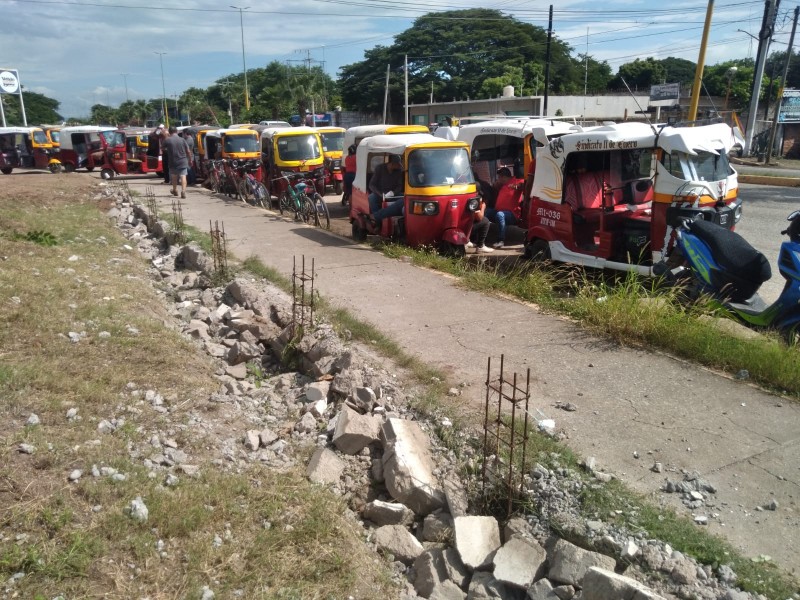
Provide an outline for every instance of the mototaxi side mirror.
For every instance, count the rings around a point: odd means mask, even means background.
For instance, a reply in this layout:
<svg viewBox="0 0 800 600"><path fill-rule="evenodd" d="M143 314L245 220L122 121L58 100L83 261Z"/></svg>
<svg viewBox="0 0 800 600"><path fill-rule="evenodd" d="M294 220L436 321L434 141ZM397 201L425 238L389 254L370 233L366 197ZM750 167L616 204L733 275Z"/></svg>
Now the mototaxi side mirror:
<svg viewBox="0 0 800 600"><path fill-rule="evenodd" d="M782 235L788 235L791 241L796 243L800 243L800 211L793 211L787 219L791 222L787 229L781 232Z"/></svg>

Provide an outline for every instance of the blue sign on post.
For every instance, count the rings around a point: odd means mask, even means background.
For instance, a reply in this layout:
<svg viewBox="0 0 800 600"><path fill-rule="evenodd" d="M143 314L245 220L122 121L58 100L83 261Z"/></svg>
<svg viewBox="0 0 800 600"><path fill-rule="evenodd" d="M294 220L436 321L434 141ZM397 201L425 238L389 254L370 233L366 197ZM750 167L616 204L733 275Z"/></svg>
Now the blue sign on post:
<svg viewBox="0 0 800 600"><path fill-rule="evenodd" d="M800 121L800 90L794 89L785 89L782 96L778 120L781 122L785 122Z"/></svg>

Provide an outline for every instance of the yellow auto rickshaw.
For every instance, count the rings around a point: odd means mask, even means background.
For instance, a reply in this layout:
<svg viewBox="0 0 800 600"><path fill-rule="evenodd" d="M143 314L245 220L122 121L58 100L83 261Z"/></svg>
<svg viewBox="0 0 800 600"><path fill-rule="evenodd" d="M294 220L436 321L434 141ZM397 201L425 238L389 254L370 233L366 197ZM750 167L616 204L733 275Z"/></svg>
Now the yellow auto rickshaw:
<svg viewBox="0 0 800 600"><path fill-rule="evenodd" d="M280 197L286 190L288 185L287 174L298 173L305 173L308 179L313 180L317 192L324 195L325 178L324 158L320 136L317 129L303 126L290 128L266 128L261 133L261 142L262 158L265 167L263 181L273 197Z"/></svg>

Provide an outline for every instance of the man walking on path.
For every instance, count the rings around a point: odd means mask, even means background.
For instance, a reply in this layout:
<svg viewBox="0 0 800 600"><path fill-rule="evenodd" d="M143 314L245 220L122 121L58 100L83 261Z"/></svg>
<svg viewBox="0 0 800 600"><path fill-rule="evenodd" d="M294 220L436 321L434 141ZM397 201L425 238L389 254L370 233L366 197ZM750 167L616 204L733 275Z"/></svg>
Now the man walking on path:
<svg viewBox="0 0 800 600"><path fill-rule="evenodd" d="M178 177L180 177L181 187L181 198L185 199L185 195L187 184L187 173L190 159L188 147L184 139L177 134L177 129L174 125L169 127L169 135L164 141L164 146L167 151L172 188L171 192L173 196L178 196L177 187Z"/></svg>

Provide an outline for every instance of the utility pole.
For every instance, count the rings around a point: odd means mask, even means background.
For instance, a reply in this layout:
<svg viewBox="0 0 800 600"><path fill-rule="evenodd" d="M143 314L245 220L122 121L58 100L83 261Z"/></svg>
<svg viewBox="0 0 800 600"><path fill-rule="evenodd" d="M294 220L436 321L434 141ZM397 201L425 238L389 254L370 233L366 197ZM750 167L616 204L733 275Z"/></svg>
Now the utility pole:
<svg viewBox="0 0 800 600"><path fill-rule="evenodd" d="M169 120L165 89L165 84L163 66L163 56L167 52L160 52L154 51L154 53L158 54L160 58L161 73L162 83L162 97L164 113L165 125L169 130Z"/></svg>
<svg viewBox="0 0 800 600"><path fill-rule="evenodd" d="M790 61L793 50L793 44L798 21L798 15L800 12L800 7L795 7L793 24L790 36L781 84L779 91L777 103L773 119L772 128L769 145L767 147L764 165L769 164L772 154L772 150L774 145L782 101L782 95L788 73Z"/></svg>
<svg viewBox="0 0 800 600"><path fill-rule="evenodd" d="M387 118L388 95L389 91L390 66L388 63L387 65L386 77L385 86L384 103L383 112L383 124L386 124Z"/></svg>
<svg viewBox="0 0 800 600"><path fill-rule="evenodd" d="M408 64L407 53L404 57L404 76L405 98L405 109L404 113L405 121L405 125L408 125L409 112L408 97Z"/></svg>
<svg viewBox="0 0 800 600"><path fill-rule="evenodd" d="M688 116L688 121L692 122L696 120L697 111L704 67L705 55L713 10L714 0L709 0L698 60L692 91Z"/></svg>
<svg viewBox="0 0 800 600"><path fill-rule="evenodd" d="M744 154L749 155L751 149L757 113L759 96L764 69L776 17L779 0L765 0L765 10L759 35L759 42L749 111L745 134L745 143Z"/></svg>
<svg viewBox="0 0 800 600"><path fill-rule="evenodd" d="M547 116L548 110L548 95L550 71L551 49L553 14L553 6L552 3L549 7L549 14L548 33L546 51L545 78L544 87L543 116Z"/></svg>
<svg viewBox="0 0 800 600"><path fill-rule="evenodd" d="M242 48L243 67L245 90L245 106L246 110L250 110L249 90L248 86L247 73L245 58L245 50L243 30L243 11L248 9L251 7L242 7L242 8L230 5L230 7L239 11L240 15L241 42Z"/></svg>
<svg viewBox="0 0 800 600"><path fill-rule="evenodd" d="M127 85L127 73L124 73L120 75L123 77L124 81L126 97L126 102L129 102L128 88Z"/></svg>

